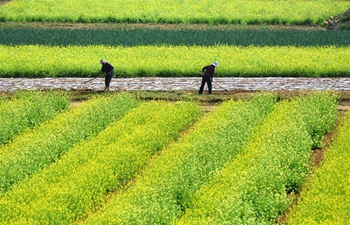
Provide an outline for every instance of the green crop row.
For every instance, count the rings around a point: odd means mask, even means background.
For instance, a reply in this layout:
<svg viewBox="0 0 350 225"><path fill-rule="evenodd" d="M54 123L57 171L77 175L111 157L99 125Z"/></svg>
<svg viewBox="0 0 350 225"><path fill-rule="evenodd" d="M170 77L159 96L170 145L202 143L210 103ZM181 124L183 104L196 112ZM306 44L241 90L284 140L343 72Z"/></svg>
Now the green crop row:
<svg viewBox="0 0 350 225"><path fill-rule="evenodd" d="M331 93L317 93L290 101L279 102L256 133L252 135L249 142L237 157L225 165L224 169L216 173L210 181L190 198L189 208L184 215L176 224L275 224L277 217L288 209L291 200L286 194L293 192L299 192L302 182L309 173L310 152L312 147L312 132L318 133L321 125L323 132L329 131L333 126L336 119L336 111L335 96ZM315 131L309 127L316 127Z"/></svg>
<svg viewBox="0 0 350 225"><path fill-rule="evenodd" d="M329 31L327 32L319 30L282 30L260 29L229 29L225 30L215 29L178 29L174 30L168 29L68 29L7 29L0 29L0 44L7 45L36 45L59 46L66 46L77 45L81 46L98 45L121 46L155 45L192 46L211 46L221 44L240 46L330 46L346 46L350 45L350 31Z"/></svg>
<svg viewBox="0 0 350 225"><path fill-rule="evenodd" d="M182 102L177 103L153 102L146 102L131 111L121 119L111 124L95 138L74 147L60 160L29 180L19 184L4 196L0 201L0 224L68 224L83 217L88 211L97 207L104 202L107 194L112 191L117 191L121 188L149 161L151 156L177 138L182 130L198 119L201 112L197 104Z"/></svg>
<svg viewBox="0 0 350 225"><path fill-rule="evenodd" d="M325 153L324 159L320 166L316 170L314 174L305 183L303 190L296 206L288 216L286 222L291 225L295 224L299 225L328 224L326 225L341 224L348 224L350 220L349 205L350 207L350 188L349 184L350 170L350 165L348 161L350 157L350 112L348 112L341 127L337 132L335 139L331 146Z"/></svg>
<svg viewBox="0 0 350 225"><path fill-rule="evenodd" d="M69 107L69 96L63 93L59 92L17 92L15 96L8 100L0 101L0 146L5 144L11 140L15 135L24 130L38 125L44 121L54 117L56 115Z"/></svg>
<svg viewBox="0 0 350 225"><path fill-rule="evenodd" d="M259 94L248 100L235 101L231 100L224 103L217 109L204 117L184 136L152 160L144 171L137 176L134 182L129 185L127 190L123 191L112 197L99 212L90 215L90 217L81 224L169 224L188 209L190 196L203 185L205 185L212 174L238 153L252 133L255 127L262 123L266 115L269 113L276 101L276 97L270 94Z"/></svg>
<svg viewBox="0 0 350 225"><path fill-rule="evenodd" d="M82 1L56 1L44 0L40 1L32 0L14 0L0 7L0 21L14 21L73 22L108 22L131 23L198 23L221 24L301 24L305 25L314 24L321 24L325 19L345 11L350 5L349 1L336 1L332 0L312 1L300 1L296 0L282 1L238 0L234 1L218 0L207 0L203 1L195 0L184 0L180 2L172 0L164 0L160 1L156 0L143 1L127 0L116 0L110 1L106 0L94 1L90 0Z"/></svg>
<svg viewBox="0 0 350 225"><path fill-rule="evenodd" d="M197 71L216 60L220 63L214 76L228 77L261 77L265 76L294 77L346 77L350 75L350 64L346 63L350 57L350 47L336 47L332 46L316 47L295 47L291 46L259 47L250 46L244 47L221 45L207 47L199 46L144 46L128 47L96 46L83 46L53 47L32 45L24 46L8 46L0 45L0 73L2 77L84 77L95 76L99 74L101 67L99 59L104 58L115 66L116 77L136 77L140 76L151 77L157 76L164 77L180 77L199 76Z"/></svg>
<svg viewBox="0 0 350 225"><path fill-rule="evenodd" d="M6 193L11 187L45 168L56 161L76 144L84 140L95 136L111 122L122 117L125 113L138 104L134 98L125 94L120 95L116 95L96 97L83 103L77 107L71 108L68 111L61 113L52 119L45 122L29 131L23 133L19 136L15 137L12 142L0 148L0 195Z"/></svg>

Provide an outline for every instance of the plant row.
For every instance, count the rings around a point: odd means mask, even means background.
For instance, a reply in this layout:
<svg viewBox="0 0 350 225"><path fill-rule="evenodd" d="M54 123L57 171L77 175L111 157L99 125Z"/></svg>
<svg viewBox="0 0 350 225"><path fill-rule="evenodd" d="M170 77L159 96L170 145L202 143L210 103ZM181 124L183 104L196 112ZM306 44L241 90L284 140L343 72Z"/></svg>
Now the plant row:
<svg viewBox="0 0 350 225"><path fill-rule="evenodd" d="M298 24L307 25L322 24L325 19L345 11L350 5L349 1L333 1L329 0L319 1L299 1L295 0L285 1L260 1L256 0L252 1L246 0L239 1L211 0L200 1L186 0L181 2L177 2L173 0L161 1L151 0L146 2L142 1L124 0L126 1L117 0L111 1L105 0L101 0L97 3L93 1L54 1L16 0L0 7L0 21L17 21L21 22L25 21L56 22L107 22L130 23L192 23L215 24Z"/></svg>
<svg viewBox="0 0 350 225"><path fill-rule="evenodd" d="M316 224L347 224L350 220L349 208L350 204L350 186L349 188L350 167L348 161L350 157L350 113L348 112L339 130L337 130L335 140L326 152L322 163L321 164L307 181L296 205L287 217L287 223L300 225L305 224L309 225Z"/></svg>
<svg viewBox="0 0 350 225"><path fill-rule="evenodd" d="M63 93L59 92L17 92L11 99L0 101L0 146L5 144L10 141L17 134L26 129L31 128L38 125L46 120L52 118L56 115L69 107L69 96Z"/></svg>
<svg viewBox="0 0 350 225"><path fill-rule="evenodd" d="M41 171L52 163L57 161L76 144L80 142L95 136L104 129L108 124L121 117L139 103L132 97L125 94L115 95L95 97L77 106L59 114L52 119L46 121L40 125L35 127L31 130L24 132L19 136L14 137L12 142L0 148L0 196L10 190L12 186Z"/></svg>
<svg viewBox="0 0 350 225"><path fill-rule="evenodd" d="M131 46L147 45L156 46L162 45L187 46L211 46L221 44L240 46L327 46L331 45L336 46L348 46L350 43L349 37L350 31L327 32L319 30L287 30L255 29L177 29L173 30L169 29L135 29L126 27L118 29L34 29L24 28L10 29L8 28L0 30L0 44L7 45L37 45L60 46L68 46L77 45L82 46L97 45L120 46L130 47Z"/></svg>
<svg viewBox="0 0 350 225"><path fill-rule="evenodd" d="M69 46L65 47L55 46L51 47L38 45L18 46L8 46L0 45L0 74L4 77L82 77L97 76L101 69L100 58L104 58L115 66L116 77L180 77L199 76L198 71L204 66L210 64L216 59L220 64L214 75L224 77L262 77L266 76L291 77L347 77L350 73L350 64L345 63L350 57L350 47L337 47L333 46L311 47L275 46L257 47L253 46L243 47L220 45L207 47L201 46L138 46L134 47L90 46Z"/></svg>
<svg viewBox="0 0 350 225"><path fill-rule="evenodd" d="M181 131L197 120L201 112L197 104L181 102L175 104L162 102L147 102L132 110L121 119L112 123L95 137L88 141L78 144L68 152L57 162L53 164L31 178L17 185L0 200L1 215L0 219L1 223L34 224L68 224L85 216L90 211L104 203L107 195L112 191L118 191L139 172L155 153L163 148L180 135Z"/></svg>
<svg viewBox="0 0 350 225"><path fill-rule="evenodd" d="M181 138L159 154L156 158L152 159L149 164L135 179L127 188L109 199L100 211L92 214L81 224L169 224L188 210L190 197L202 186L207 184L208 179L228 161L239 153L257 126L262 123L265 117L271 110L276 101L276 97L270 94L259 94L248 100L234 101L230 100L224 103L217 109L208 114L197 123Z"/></svg>
<svg viewBox="0 0 350 225"><path fill-rule="evenodd" d="M310 153L314 143L320 142L321 137L314 138L313 133L325 133L332 128L336 119L336 102L333 94L314 94L309 96L290 101L279 102L264 122L251 137L249 142L239 154L225 165L225 168L215 173L210 181L190 198L189 208L184 215L175 224L275 224L278 216L286 212L292 200L292 193L299 193L302 182L309 173L310 167Z"/></svg>

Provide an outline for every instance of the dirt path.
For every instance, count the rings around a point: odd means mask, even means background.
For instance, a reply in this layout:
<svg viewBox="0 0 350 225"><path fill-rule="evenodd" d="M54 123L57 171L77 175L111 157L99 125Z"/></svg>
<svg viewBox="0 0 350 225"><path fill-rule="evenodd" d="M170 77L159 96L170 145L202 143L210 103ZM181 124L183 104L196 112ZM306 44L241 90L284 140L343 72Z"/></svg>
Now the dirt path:
<svg viewBox="0 0 350 225"><path fill-rule="evenodd" d="M304 90L323 90L350 91L350 78L291 78L270 77L266 78L214 78L213 83L213 91L237 90L248 91L276 91L283 90L287 91ZM88 82L89 78L37 78L33 79L27 78L0 78L0 92L13 92L19 90L44 90L51 89L74 90L81 90L98 91L104 89L104 78L98 78ZM156 77L154 78L114 78L110 86L111 91L125 90L132 91L136 90L155 91L197 90L198 90L202 79L198 77L186 78L162 78Z"/></svg>

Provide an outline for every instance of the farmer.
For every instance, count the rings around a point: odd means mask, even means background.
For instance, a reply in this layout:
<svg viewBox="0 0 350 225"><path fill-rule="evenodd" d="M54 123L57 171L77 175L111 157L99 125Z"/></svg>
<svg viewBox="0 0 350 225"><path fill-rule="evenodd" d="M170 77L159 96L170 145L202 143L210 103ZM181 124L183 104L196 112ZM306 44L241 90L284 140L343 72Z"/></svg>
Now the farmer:
<svg viewBox="0 0 350 225"><path fill-rule="evenodd" d="M218 67L218 63L219 62L215 61L210 65L206 66L202 68L202 73L201 71L202 77L202 82L200 87L199 94L202 94L204 89L205 83L207 83L208 89L210 95L212 92L212 81L216 66L217 67Z"/></svg>
<svg viewBox="0 0 350 225"><path fill-rule="evenodd" d="M101 59L100 62L102 65L100 77L101 76L104 74L105 74L105 86L104 91L110 90L109 89L111 80L114 74L114 67L104 59Z"/></svg>

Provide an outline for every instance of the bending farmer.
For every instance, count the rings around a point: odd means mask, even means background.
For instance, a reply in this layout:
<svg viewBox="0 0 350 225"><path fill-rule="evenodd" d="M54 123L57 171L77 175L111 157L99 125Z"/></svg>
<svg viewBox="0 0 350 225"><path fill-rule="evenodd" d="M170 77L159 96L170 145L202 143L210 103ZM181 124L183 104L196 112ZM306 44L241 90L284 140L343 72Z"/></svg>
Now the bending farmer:
<svg viewBox="0 0 350 225"><path fill-rule="evenodd" d="M100 77L101 76L104 74L105 74L105 86L104 91L109 90L111 80L114 74L114 67L104 59L101 59L100 62L102 65Z"/></svg>
<svg viewBox="0 0 350 225"><path fill-rule="evenodd" d="M218 66L218 62L216 61L215 60L212 64L207 66L203 67L202 72L202 82L200 87L199 94L202 94L204 89L205 83L207 83L208 89L210 95L212 92L212 81L216 66L217 68Z"/></svg>

